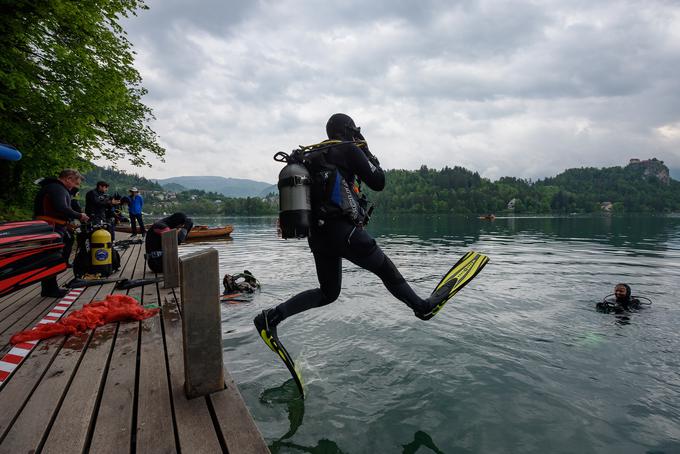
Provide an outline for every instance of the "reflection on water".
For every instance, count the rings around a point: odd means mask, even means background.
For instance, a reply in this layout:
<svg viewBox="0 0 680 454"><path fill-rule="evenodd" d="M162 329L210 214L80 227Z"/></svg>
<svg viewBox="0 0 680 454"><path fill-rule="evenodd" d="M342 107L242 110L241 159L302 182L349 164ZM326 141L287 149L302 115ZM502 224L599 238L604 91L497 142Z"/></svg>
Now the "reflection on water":
<svg viewBox="0 0 680 454"><path fill-rule="evenodd" d="M470 452L501 453L680 452L680 341L676 333L680 320L680 218L646 217L620 218L501 218L493 222L465 218L403 216L376 218L368 228L419 294L427 295L445 271L468 249L478 250L492 258L486 269L430 322L415 320L411 311L390 296L377 278L345 262L342 293L337 302L293 317L280 325L279 335L301 368L306 384L306 399L302 402L290 389L287 369L260 340L251 323L255 313L317 284L312 259L305 242L277 239L274 218L202 219L200 223L234 223L233 242L195 243L182 247L181 253L212 246L219 250L221 272L253 271L263 286L252 302L222 306L224 358L262 432L274 452L372 452ZM635 294L651 297L655 304L641 311L624 314L599 314L594 307L619 282L629 282Z"/></svg>
<svg viewBox="0 0 680 454"><path fill-rule="evenodd" d="M293 436L302 424L304 417L304 401L301 396L297 386L293 379L288 379L283 385L265 390L260 397L260 403L267 405L278 404L285 405L289 423L289 428L287 432L279 438L279 442Z"/></svg>

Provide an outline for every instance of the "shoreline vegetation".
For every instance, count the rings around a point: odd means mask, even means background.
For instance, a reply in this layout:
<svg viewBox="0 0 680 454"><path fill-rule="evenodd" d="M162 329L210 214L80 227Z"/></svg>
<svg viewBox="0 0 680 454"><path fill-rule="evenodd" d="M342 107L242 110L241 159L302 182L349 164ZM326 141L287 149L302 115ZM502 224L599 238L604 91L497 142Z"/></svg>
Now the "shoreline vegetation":
<svg viewBox="0 0 680 454"><path fill-rule="evenodd" d="M587 168L568 169L556 176L534 181L512 177L505 177L492 181L462 167L446 167L440 170L430 169L424 166L417 170L386 170L387 186L381 193L363 189L381 214L453 214L467 216L549 215L606 214L667 214L680 212L680 182L669 177L668 168L660 161L653 158L645 161L633 160L625 167ZM98 179L108 181L111 185L109 193L125 195L130 186L138 187L145 198L145 212L152 216L160 216L180 211L192 216L249 216L276 215L278 211L278 194L271 193L263 197L228 197L218 193L192 189L177 192L169 190L154 181L135 175L95 166L87 175L79 196L83 200L84 195ZM30 217L30 206L0 206L0 219L10 220Z"/></svg>
<svg viewBox="0 0 680 454"><path fill-rule="evenodd" d="M495 181L480 177L478 173L459 167L436 170L423 166L418 170L386 170L387 186L383 192L375 192L364 189L380 214L453 214L469 216L494 215L555 215L582 214L665 213L680 212L680 182L670 178L667 167L661 161L651 159L646 161L632 160L626 167L590 168L569 169L553 177L535 181L505 176ZM253 216L278 214L278 194L271 193L263 197L233 198L216 193L193 189L178 192L168 191L148 180L129 181L130 176L123 174L123 180L118 179L114 171L106 170L106 174L96 173L111 180L112 189L131 183L143 189L149 188L145 194L148 209L153 215L181 211L193 216Z"/></svg>

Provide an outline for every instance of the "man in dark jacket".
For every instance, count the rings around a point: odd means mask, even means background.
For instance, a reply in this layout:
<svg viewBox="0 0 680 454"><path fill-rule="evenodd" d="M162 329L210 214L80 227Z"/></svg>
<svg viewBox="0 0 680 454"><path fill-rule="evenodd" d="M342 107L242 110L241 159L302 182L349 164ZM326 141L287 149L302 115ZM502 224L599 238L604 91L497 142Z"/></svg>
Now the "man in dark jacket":
<svg viewBox="0 0 680 454"><path fill-rule="evenodd" d="M114 223L112 222L113 212L113 206L121 204L120 202L111 198L108 194L109 184L104 181L98 181L95 188L87 192L86 197L86 205L85 212L95 224L105 223L109 225L109 231L113 241L115 237Z"/></svg>
<svg viewBox="0 0 680 454"><path fill-rule="evenodd" d="M68 228L68 224L77 218L82 222L87 222L90 218L84 213L80 213L74 210L71 205L71 191L80 186L83 176L75 169L64 169L57 178L46 178L39 183L41 187L34 201L34 218L46 221L54 227L55 232L61 235L64 243L63 254L64 260L68 262L73 244L73 237ZM41 297L63 297L68 291L64 289L60 289L55 275L41 281L42 290Z"/></svg>

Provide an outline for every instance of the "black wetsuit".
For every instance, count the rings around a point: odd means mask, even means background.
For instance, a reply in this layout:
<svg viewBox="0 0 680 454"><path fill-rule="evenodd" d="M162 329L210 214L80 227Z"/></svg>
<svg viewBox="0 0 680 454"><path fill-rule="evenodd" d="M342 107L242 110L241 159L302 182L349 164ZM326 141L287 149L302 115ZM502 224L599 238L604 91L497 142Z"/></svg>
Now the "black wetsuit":
<svg viewBox="0 0 680 454"><path fill-rule="evenodd" d="M73 242L73 237L65 224L80 217L80 213L74 210L72 207L71 193L60 180L53 178L47 178L38 183L41 187L34 200L34 217L46 216L60 222L54 224L54 229L62 238L64 245L62 252L65 261L68 261L72 250ZM43 294L56 291L59 289L56 276L52 276L41 281Z"/></svg>
<svg viewBox="0 0 680 454"><path fill-rule="evenodd" d="M97 223L106 223L108 220L108 212L112 205L110 196L107 193L101 192L96 189L92 189L86 193L86 205L85 212L90 217L92 222Z"/></svg>
<svg viewBox="0 0 680 454"><path fill-rule="evenodd" d="M182 225L184 226L178 234L178 243L182 243L190 231L193 226L192 220L183 213L179 212L155 222L147 231L145 241L145 247L147 264L152 271L156 273L161 273L163 268L162 261L162 233L167 230L176 228Z"/></svg>
<svg viewBox="0 0 680 454"><path fill-rule="evenodd" d="M596 304L596 309L601 312L604 312L608 313L613 312L618 313L629 312L632 310L639 310L641 306L640 302L637 298L629 297L623 298L616 298L614 302L608 301L604 301Z"/></svg>
<svg viewBox="0 0 680 454"><path fill-rule="evenodd" d="M277 323L286 318L312 308L324 306L336 300L341 292L342 264L343 258L377 275L392 295L413 309L421 309L428 306L410 287L393 263L383 252L366 230L344 217L325 220L322 226L313 221L308 242L314 257L320 287L297 294L275 308L277 315L273 317ZM327 161L341 169L348 184L352 187L356 176L371 189L381 191L385 185L385 176L383 170L369 161L364 152L354 145L344 145L331 148L326 157Z"/></svg>

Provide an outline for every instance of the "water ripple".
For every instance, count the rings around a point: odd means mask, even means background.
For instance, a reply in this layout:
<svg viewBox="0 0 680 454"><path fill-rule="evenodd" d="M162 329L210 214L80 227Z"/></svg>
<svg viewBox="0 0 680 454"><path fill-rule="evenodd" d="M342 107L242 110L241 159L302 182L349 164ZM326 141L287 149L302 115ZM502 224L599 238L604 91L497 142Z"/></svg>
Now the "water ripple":
<svg viewBox="0 0 680 454"><path fill-rule="evenodd" d="M252 317L260 310L277 304L298 292L318 285L307 242L276 239L274 218L244 218L235 220L234 241L183 245L182 254L208 247L219 249L221 272L252 271L264 285L253 302L222 307L224 358L266 439L271 443L295 428L287 442L299 448L281 448L280 452L311 451L316 445L335 446L338 452L402 452L403 446L425 440L444 452L680 452L680 342L676 333L680 320L680 218L505 218L492 223L469 219L395 217L376 222L370 230L417 292L426 296L444 272L468 248L489 254L491 261L482 274L429 323L421 322L402 304L392 298L376 277L345 262L341 297L333 304L298 315L279 326L280 336L301 367L309 393L303 404L304 418L299 428L290 425L299 409L294 399L277 403L261 400L262 395L281 386L290 376L274 355L262 344L252 326ZM593 306L621 280L629 283L635 292L653 298L654 306L625 317L596 313Z"/></svg>

